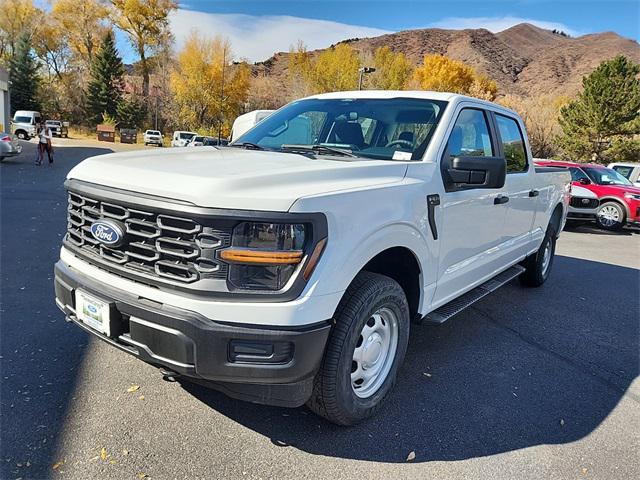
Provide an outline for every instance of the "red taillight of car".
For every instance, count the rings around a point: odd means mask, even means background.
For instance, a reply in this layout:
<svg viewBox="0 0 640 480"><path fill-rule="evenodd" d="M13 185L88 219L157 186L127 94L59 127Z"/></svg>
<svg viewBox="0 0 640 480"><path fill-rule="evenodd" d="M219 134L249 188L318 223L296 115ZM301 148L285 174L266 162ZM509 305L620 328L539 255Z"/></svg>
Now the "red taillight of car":
<svg viewBox="0 0 640 480"><path fill-rule="evenodd" d="M1 138L0 137L0 141L9 142L13 141L12 140L11 136L7 136L9 135L5 136Z"/></svg>

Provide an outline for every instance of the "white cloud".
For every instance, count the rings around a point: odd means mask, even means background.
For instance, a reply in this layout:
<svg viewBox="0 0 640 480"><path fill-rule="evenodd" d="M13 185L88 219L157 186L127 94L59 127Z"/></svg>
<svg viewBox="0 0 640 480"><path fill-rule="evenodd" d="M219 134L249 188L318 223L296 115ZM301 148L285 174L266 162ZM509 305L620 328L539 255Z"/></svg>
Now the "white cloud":
<svg viewBox="0 0 640 480"><path fill-rule="evenodd" d="M223 14L209 13L192 10L180 9L170 15L171 30L175 36L178 50L192 30L197 30L202 34L214 36L220 35L229 39L236 59L245 58L251 61L261 61L271 57L275 52L287 51L301 39L310 50L327 47L332 44L348 38L377 36L392 32L381 29L347 24L336 22L288 16L257 16L242 14Z"/></svg>
<svg viewBox="0 0 640 480"><path fill-rule="evenodd" d="M582 32L577 31L560 22L546 21L510 16L503 16L501 17L449 17L433 23L429 24L429 27L449 29L469 29L484 28L492 32L499 32L521 23L529 23L544 29L551 30L555 29L563 31L572 36L581 36Z"/></svg>

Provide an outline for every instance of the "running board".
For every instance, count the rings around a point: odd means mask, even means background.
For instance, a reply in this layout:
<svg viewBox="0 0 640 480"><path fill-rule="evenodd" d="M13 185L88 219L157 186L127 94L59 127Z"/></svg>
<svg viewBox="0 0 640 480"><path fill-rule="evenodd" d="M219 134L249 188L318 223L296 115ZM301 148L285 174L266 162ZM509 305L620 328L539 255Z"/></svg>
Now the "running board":
<svg viewBox="0 0 640 480"><path fill-rule="evenodd" d="M525 271L525 268L519 265L514 265L486 282L457 298L431 312L424 317L422 323L429 324L440 324L462 311L515 278Z"/></svg>

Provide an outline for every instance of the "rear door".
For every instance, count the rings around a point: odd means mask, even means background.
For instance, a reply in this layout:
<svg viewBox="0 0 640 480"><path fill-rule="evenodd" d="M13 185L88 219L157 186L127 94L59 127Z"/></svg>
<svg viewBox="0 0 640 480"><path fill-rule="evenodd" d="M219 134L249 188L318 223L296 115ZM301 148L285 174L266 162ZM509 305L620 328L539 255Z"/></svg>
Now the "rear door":
<svg viewBox="0 0 640 480"><path fill-rule="evenodd" d="M516 118L495 112L492 114L498 139L499 154L506 159L507 172L504 190L504 195L508 197L506 217L503 233L504 237L503 247L505 255L505 261L515 261L529 252L532 241L531 229L533 225L537 203L541 194L540 190L532 188L535 172L523 133L524 128Z"/></svg>
<svg viewBox="0 0 640 480"><path fill-rule="evenodd" d="M504 188L455 188L445 185L445 191L441 202L442 226L437 284L433 306L436 307L464 293L494 274L501 265L499 244L503 241L503 230L508 205L499 203L498 197L504 194ZM443 168L452 158L464 156L484 158L497 156L499 151L495 133L491 120L490 113L482 109L462 103L454 116L455 122L448 134L447 146L441 160Z"/></svg>

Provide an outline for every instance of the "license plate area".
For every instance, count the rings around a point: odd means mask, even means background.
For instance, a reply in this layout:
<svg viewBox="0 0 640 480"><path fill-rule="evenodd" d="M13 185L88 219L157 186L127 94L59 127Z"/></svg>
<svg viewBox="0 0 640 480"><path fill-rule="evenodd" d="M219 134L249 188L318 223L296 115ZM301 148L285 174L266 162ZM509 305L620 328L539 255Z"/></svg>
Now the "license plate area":
<svg viewBox="0 0 640 480"><path fill-rule="evenodd" d="M76 315L80 321L92 329L111 337L111 310L109 302L100 299L78 288L75 292Z"/></svg>

